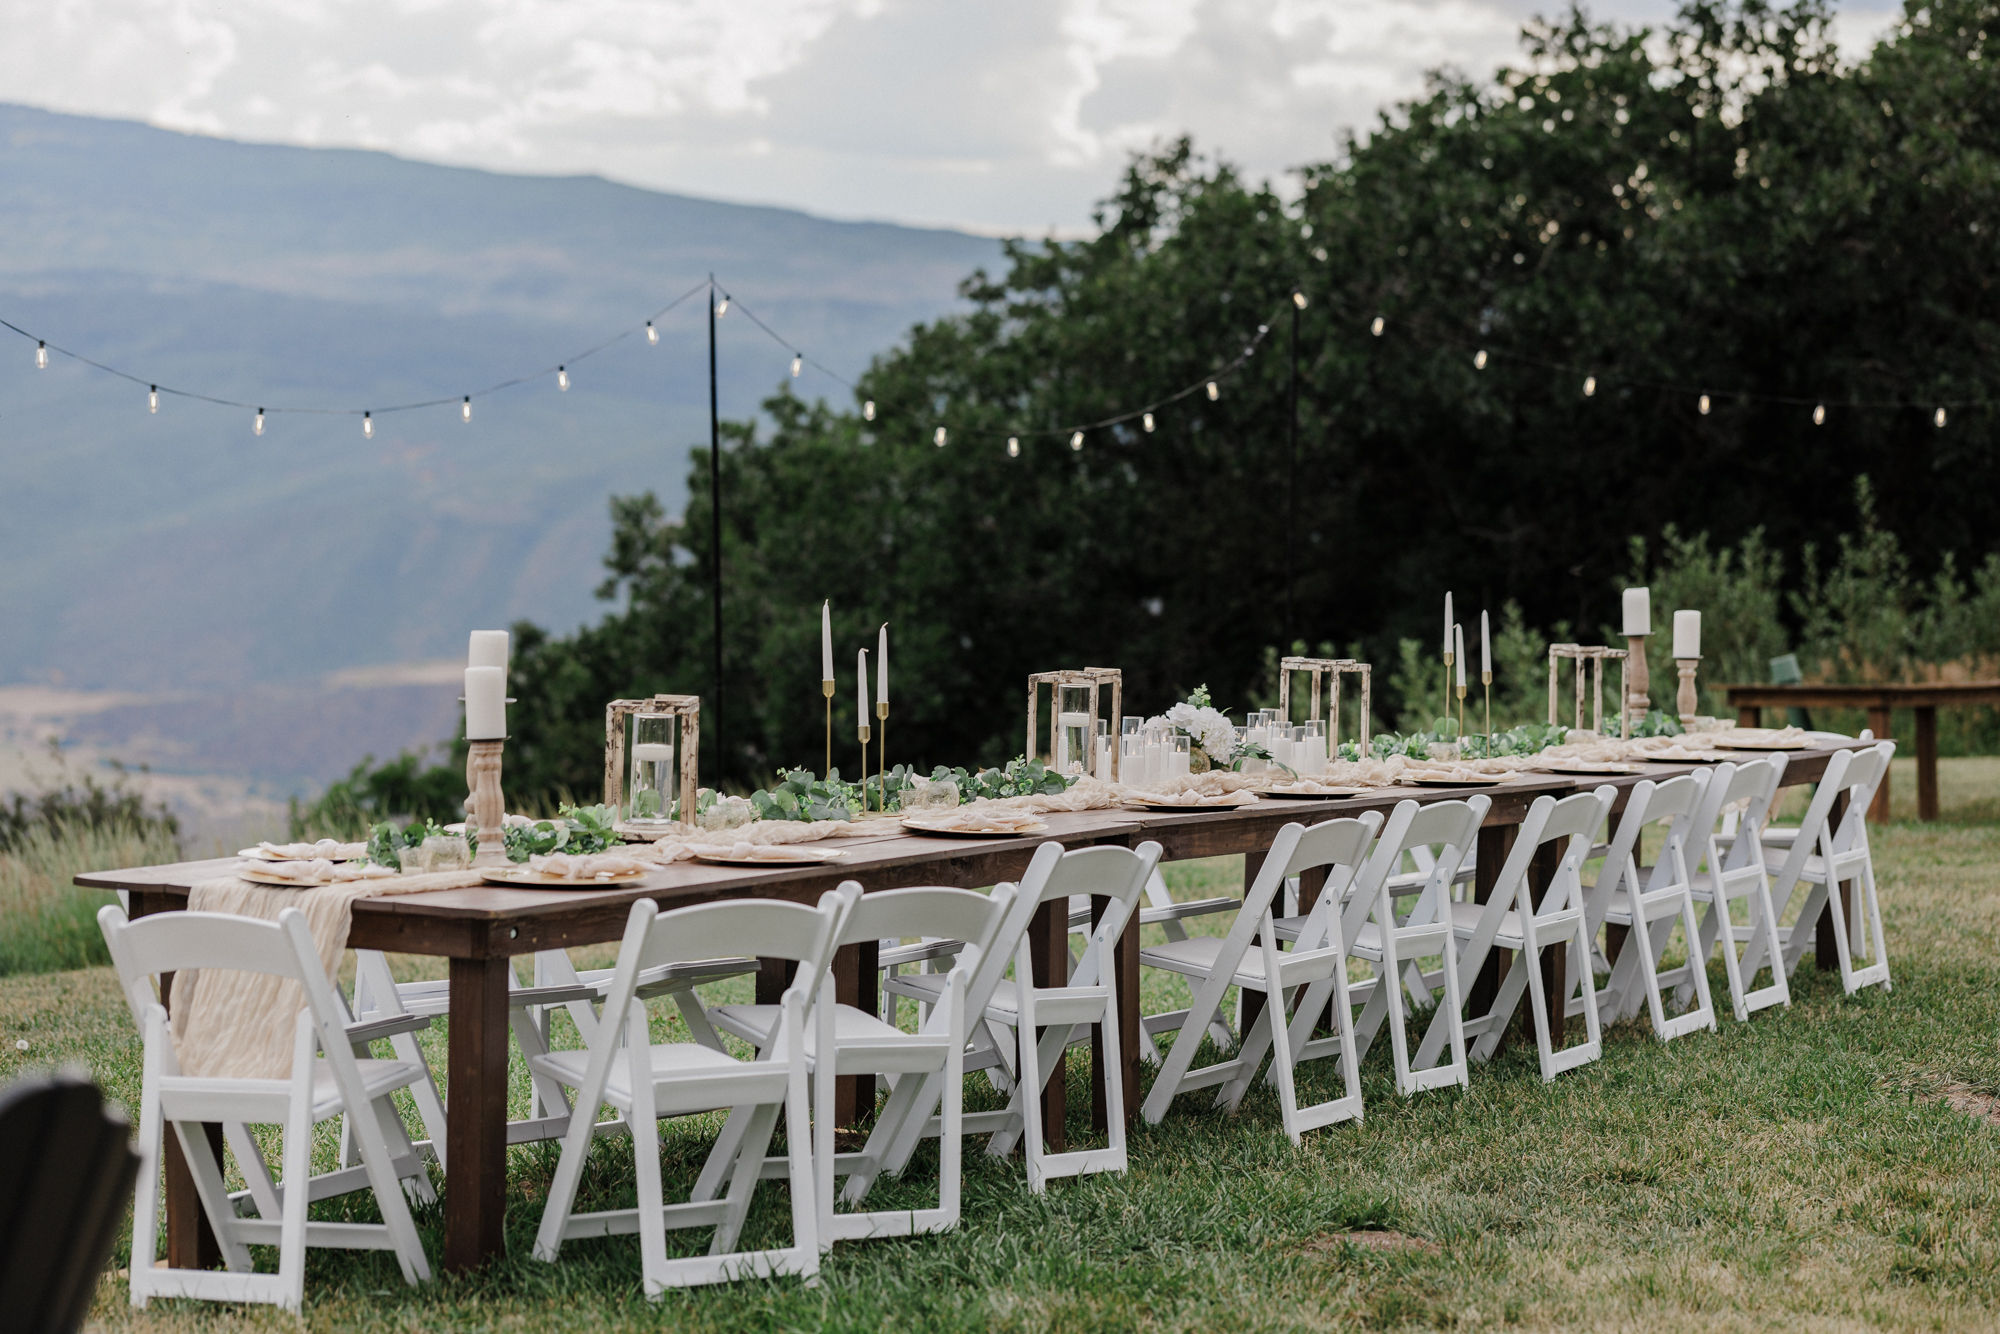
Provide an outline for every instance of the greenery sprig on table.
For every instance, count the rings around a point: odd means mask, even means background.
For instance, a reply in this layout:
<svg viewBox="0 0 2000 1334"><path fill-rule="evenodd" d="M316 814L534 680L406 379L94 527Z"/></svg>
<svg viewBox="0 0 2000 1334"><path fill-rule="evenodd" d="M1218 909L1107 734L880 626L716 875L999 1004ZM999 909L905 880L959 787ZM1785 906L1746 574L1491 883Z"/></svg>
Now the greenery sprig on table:
<svg viewBox="0 0 2000 1334"><path fill-rule="evenodd" d="M896 765L885 775L873 775L867 780L865 808L862 784L843 782L837 768L821 779L805 768L786 771L779 783L752 793L750 799L758 818L796 821L849 820L865 813L900 811L904 797L920 775L908 766ZM1017 757L1003 766L972 771L959 767L937 766L927 777L932 783L955 783L961 804L972 800L1058 794L1073 783L1037 759Z"/></svg>
<svg viewBox="0 0 2000 1334"><path fill-rule="evenodd" d="M602 852L620 843L614 828L615 811L606 805L579 806L563 804L554 820L540 820L527 825L510 825L503 831L507 859L522 864L531 856L561 851L579 854ZM392 820L374 824L367 839L367 861L400 871L403 853L430 838L455 837L433 818L398 827ZM470 852L477 854L477 833L468 828L463 835Z"/></svg>

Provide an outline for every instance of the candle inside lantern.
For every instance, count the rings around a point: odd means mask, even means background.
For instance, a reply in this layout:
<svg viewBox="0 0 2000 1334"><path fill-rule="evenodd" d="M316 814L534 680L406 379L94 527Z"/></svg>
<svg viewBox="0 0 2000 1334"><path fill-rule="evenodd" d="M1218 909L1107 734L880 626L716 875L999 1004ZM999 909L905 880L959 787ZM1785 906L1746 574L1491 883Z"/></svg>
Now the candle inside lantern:
<svg viewBox="0 0 2000 1334"><path fill-rule="evenodd" d="M830 682L834 680L833 650L832 651L830 620L830 600L823 602L822 615L822 636L823 682Z"/></svg>
<svg viewBox="0 0 2000 1334"><path fill-rule="evenodd" d="M1466 658L1462 630L1462 626L1454 624L1452 628L1455 657L1455 684L1462 690L1466 685Z"/></svg>
<svg viewBox="0 0 2000 1334"><path fill-rule="evenodd" d="M1676 610L1673 619L1673 656L1677 659L1694 659L1700 657L1701 625L1701 612L1693 610Z"/></svg>
<svg viewBox="0 0 2000 1334"><path fill-rule="evenodd" d="M475 630L470 633L467 663L467 667L496 667L505 673L509 665L509 632L496 630Z"/></svg>
<svg viewBox="0 0 2000 1334"><path fill-rule="evenodd" d="M499 666L470 666L464 672L464 689L466 708L466 737L468 741L504 740L506 736L505 705L505 673Z"/></svg>
<svg viewBox="0 0 2000 1334"><path fill-rule="evenodd" d="M1627 588L1623 593L1623 634L1629 637L1647 636L1651 634L1650 593L1648 588Z"/></svg>
<svg viewBox="0 0 2000 1334"><path fill-rule="evenodd" d="M864 647L857 652L857 729L869 728L867 651Z"/></svg>
<svg viewBox="0 0 2000 1334"><path fill-rule="evenodd" d="M1054 767L1058 773L1069 774L1073 763L1080 770L1090 747L1092 715L1083 711L1065 711L1059 714Z"/></svg>
<svg viewBox="0 0 2000 1334"><path fill-rule="evenodd" d="M877 674L877 703L886 705L889 701L887 678L888 646L889 642L886 622L879 630L876 670Z"/></svg>
<svg viewBox="0 0 2000 1334"><path fill-rule="evenodd" d="M1482 610L1481 617L1482 677L1490 677L1492 666L1489 617L1486 611Z"/></svg>

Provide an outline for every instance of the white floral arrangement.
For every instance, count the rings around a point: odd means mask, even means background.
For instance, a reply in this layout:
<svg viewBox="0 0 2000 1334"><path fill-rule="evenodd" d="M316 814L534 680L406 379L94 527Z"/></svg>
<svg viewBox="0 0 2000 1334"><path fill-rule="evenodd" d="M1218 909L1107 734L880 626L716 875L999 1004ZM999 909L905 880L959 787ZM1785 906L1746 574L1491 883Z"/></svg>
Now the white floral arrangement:
<svg viewBox="0 0 2000 1334"><path fill-rule="evenodd" d="M1224 712L1213 707L1205 684L1196 687L1187 700L1172 706L1160 720L1189 738L1191 751L1200 753L1207 763L1204 767L1235 769L1247 758L1270 758L1264 747L1243 743L1240 733Z"/></svg>

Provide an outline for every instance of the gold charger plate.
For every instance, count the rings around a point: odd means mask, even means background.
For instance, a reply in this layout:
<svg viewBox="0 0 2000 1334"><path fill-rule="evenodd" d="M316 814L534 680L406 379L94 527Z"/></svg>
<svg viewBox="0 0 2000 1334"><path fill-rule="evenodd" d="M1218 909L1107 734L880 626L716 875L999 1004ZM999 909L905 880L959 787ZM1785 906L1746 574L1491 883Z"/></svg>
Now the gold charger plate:
<svg viewBox="0 0 2000 1334"><path fill-rule="evenodd" d="M259 865L245 865L236 872L237 877L250 882L268 886L300 889L321 887L332 884L356 883L393 878L388 876L366 877L329 878L320 880L302 880L295 878L287 878L259 868ZM276 863L262 862L261 866L268 866Z"/></svg>
<svg viewBox="0 0 2000 1334"><path fill-rule="evenodd" d="M771 845L785 850L786 856L739 856L729 852L693 853L694 860L711 865L759 868L774 867L778 868L822 865L842 859L847 854L843 851Z"/></svg>
<svg viewBox="0 0 2000 1334"><path fill-rule="evenodd" d="M1781 752L1800 751L1812 748L1811 743L1804 740L1792 740L1790 741L1747 741L1717 742L1715 748L1723 750L1769 752Z"/></svg>
<svg viewBox="0 0 2000 1334"><path fill-rule="evenodd" d="M483 876L485 883L511 887L564 889L593 889L614 888L635 884L644 879L648 871L634 871L584 878L556 876L520 867L511 869L487 871Z"/></svg>
<svg viewBox="0 0 2000 1334"><path fill-rule="evenodd" d="M1134 798L1126 798L1122 803L1125 807L1156 813L1197 813L1244 809L1257 803L1253 795L1253 800L1249 802L1217 803L1213 804L1189 804L1165 802L1152 802Z"/></svg>
<svg viewBox="0 0 2000 1334"><path fill-rule="evenodd" d="M1482 787L1498 785L1505 780L1497 777L1452 778L1436 777L1406 778L1397 781L1397 786L1412 786L1450 788L1463 787Z"/></svg>
<svg viewBox="0 0 2000 1334"><path fill-rule="evenodd" d="M1567 776L1613 776L1637 774L1643 772L1638 764L1623 762L1595 762L1581 761L1567 764L1556 762L1537 766L1535 771Z"/></svg>
<svg viewBox="0 0 2000 1334"><path fill-rule="evenodd" d="M1048 827L1047 822L1039 821L1015 828L983 830L944 826L926 822L919 818L903 818L900 823L905 830L917 835L969 839L993 839L1023 837L1046 831Z"/></svg>
<svg viewBox="0 0 2000 1334"><path fill-rule="evenodd" d="M1289 791L1278 787L1255 789L1258 797L1278 800L1322 800L1345 799L1366 795L1371 789L1359 787L1328 787L1310 791Z"/></svg>

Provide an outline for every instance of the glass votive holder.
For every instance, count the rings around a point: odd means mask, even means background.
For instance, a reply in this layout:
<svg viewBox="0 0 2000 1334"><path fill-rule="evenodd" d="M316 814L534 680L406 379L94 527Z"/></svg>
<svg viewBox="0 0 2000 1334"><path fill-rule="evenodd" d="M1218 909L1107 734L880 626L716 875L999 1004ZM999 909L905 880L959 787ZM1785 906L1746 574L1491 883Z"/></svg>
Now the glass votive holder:
<svg viewBox="0 0 2000 1334"><path fill-rule="evenodd" d="M954 779L935 779L918 776L912 778L902 794L901 809L906 813L934 810L952 810L960 804L960 792Z"/></svg>
<svg viewBox="0 0 2000 1334"><path fill-rule="evenodd" d="M675 714L640 714L634 715L632 742L628 757L629 770L626 791L625 823L641 828L665 828L672 824L671 810L676 794L676 736L679 720Z"/></svg>
<svg viewBox="0 0 2000 1334"><path fill-rule="evenodd" d="M697 823L703 830L719 832L738 828L751 822L756 818L755 807L748 799L740 796L721 796L697 816Z"/></svg>
<svg viewBox="0 0 2000 1334"><path fill-rule="evenodd" d="M1170 760L1171 768L1170 776L1185 776L1191 773L1191 739L1184 735L1175 735L1170 742L1172 747Z"/></svg>

